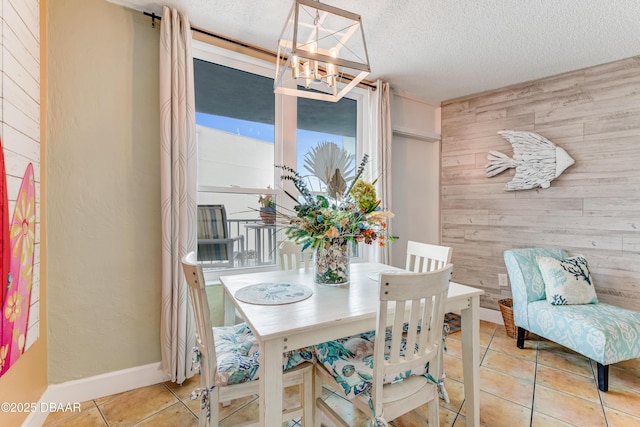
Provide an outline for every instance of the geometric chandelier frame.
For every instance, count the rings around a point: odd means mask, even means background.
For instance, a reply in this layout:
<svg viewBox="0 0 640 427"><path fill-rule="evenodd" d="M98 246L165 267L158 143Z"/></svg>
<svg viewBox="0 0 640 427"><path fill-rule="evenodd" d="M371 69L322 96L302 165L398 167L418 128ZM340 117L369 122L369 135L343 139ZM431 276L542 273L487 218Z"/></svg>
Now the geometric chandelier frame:
<svg viewBox="0 0 640 427"><path fill-rule="evenodd" d="M274 82L274 92L280 94L336 102L344 96L370 73L370 67L366 43L360 15L312 0L295 0L279 39Z"/></svg>

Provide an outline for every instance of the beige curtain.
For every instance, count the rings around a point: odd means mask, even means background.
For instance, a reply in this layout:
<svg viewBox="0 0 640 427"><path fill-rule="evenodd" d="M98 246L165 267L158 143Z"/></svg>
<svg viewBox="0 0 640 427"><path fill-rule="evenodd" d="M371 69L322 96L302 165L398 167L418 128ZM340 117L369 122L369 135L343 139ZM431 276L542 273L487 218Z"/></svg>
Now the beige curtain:
<svg viewBox="0 0 640 427"><path fill-rule="evenodd" d="M181 266L181 257L188 252L196 249L196 157L194 83L190 25L186 16L165 6L161 25L160 48L161 196L162 244L162 301L161 326L162 366L174 382L181 383L194 374L191 367L192 350L195 345L195 325L192 310L188 298L187 286Z"/></svg>
<svg viewBox="0 0 640 427"><path fill-rule="evenodd" d="M392 135L390 105L390 90L389 83L377 80L377 90L369 89L369 106L371 130L371 136L364 150L371 156L370 165L371 176L378 179L376 183L376 191L385 209L394 212L391 203L391 147ZM387 264L391 264L391 252L389 246L381 248L373 244L371 248L372 252L370 260ZM391 232L393 218L389 222Z"/></svg>

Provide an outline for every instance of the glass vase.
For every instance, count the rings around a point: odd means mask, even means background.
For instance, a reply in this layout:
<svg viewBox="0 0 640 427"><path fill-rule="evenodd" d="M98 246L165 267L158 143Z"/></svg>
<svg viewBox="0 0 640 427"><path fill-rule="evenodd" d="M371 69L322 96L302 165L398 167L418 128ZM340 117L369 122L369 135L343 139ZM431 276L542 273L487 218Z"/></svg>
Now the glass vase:
<svg viewBox="0 0 640 427"><path fill-rule="evenodd" d="M350 275L350 270L348 242L345 238L335 238L327 240L316 248L314 262L314 280L316 284L335 286L345 285L349 283Z"/></svg>

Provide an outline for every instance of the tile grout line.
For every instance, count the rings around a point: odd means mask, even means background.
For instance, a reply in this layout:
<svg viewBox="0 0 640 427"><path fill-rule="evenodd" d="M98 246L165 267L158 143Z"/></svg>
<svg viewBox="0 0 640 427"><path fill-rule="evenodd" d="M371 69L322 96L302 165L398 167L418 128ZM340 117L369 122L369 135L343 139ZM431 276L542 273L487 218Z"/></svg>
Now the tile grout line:
<svg viewBox="0 0 640 427"><path fill-rule="evenodd" d="M243 410L252 403L260 397L257 395L252 395L253 397L254 398L248 401L244 404L239 407L234 411L229 414L225 417L219 419L219 423L221 423L226 420L230 418L232 416L238 413Z"/></svg>
<svg viewBox="0 0 640 427"><path fill-rule="evenodd" d="M461 402L460 406L456 412L455 413L454 419L452 425L453 426L455 425L457 421L460 416L460 413L464 404L465 400L464 397ZM443 359L442 368L446 376L446 371L444 365L444 357ZM446 340L445 338L444 346L443 350L446 351ZM461 332L461 326L459 331Z"/></svg>
<svg viewBox="0 0 640 427"><path fill-rule="evenodd" d="M537 381L537 375L539 364L538 365L539 353L540 350L539 345L539 340L536 340L536 349L535 368L533 382L533 391L532 402L530 422L530 427L533 427L533 420L535 409L535 400Z"/></svg>
<svg viewBox="0 0 640 427"><path fill-rule="evenodd" d="M493 330L492 335L491 333L491 338L487 344L486 348L479 361L479 365L478 368L482 367L482 363L487 354L497 331L497 325ZM466 400L467 399L463 398L459 408L453 421L452 426L455 425L458 419L462 415L461 412L463 407ZM479 346L480 348L483 346Z"/></svg>
<svg viewBox="0 0 640 427"><path fill-rule="evenodd" d="M174 396L196 419L197 420L199 420L199 414L195 414L187 404L170 388L165 384L167 383L162 383L162 384L170 393L174 395ZM190 396L186 398L190 399Z"/></svg>
<svg viewBox="0 0 640 427"><path fill-rule="evenodd" d="M590 359L585 357L589 362L589 366L591 370L591 376L588 376L556 366L547 365L543 363L536 363L536 376L537 374L538 366L542 366L546 368L554 369L562 372L588 379L594 380L596 389L598 392L598 397L602 408L605 421L605 426L609 426L606 418L606 414L604 414L604 404L601 397L600 390L598 389L597 376L594 372L594 369ZM557 393L593 403L595 402L585 397L577 395L568 391L560 390L554 388L550 386L543 386ZM540 412L548 417L552 418L573 426L576 425L563 420L561 420L544 412ZM545 351L553 352L556 350L545 349ZM534 401L535 399L535 386L534 384ZM539 352L538 348L537 359Z"/></svg>
<svg viewBox="0 0 640 427"><path fill-rule="evenodd" d="M106 426L106 427L110 427L110 425L105 415L102 410L98 404L95 399L93 400L92 400L98 411Z"/></svg>
<svg viewBox="0 0 640 427"><path fill-rule="evenodd" d="M488 353L494 338L497 331L497 325L493 330L492 335L491 333L491 338L487 344L486 348L479 361L479 362L478 371L482 365L482 364ZM455 420L454 421L454 426L458 418L461 414L462 409L466 400L467 399L463 399L457 415ZM480 398L480 396L479 395L478 398L478 402ZM483 347L480 344L479 347Z"/></svg>

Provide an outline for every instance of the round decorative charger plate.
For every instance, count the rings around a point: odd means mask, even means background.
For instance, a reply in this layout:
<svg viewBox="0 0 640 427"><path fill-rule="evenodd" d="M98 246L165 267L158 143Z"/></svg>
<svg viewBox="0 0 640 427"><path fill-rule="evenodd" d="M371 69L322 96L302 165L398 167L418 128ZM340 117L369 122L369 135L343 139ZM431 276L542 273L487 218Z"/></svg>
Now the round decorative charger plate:
<svg viewBox="0 0 640 427"><path fill-rule="evenodd" d="M240 301L247 303L259 305L276 305L294 303L309 298L313 293L312 289L302 285L287 283L260 283L240 288L235 294L235 298Z"/></svg>
<svg viewBox="0 0 640 427"><path fill-rule="evenodd" d="M397 274L408 273L408 271L404 270L385 270L381 271L378 271L369 273L367 276L370 279L375 281L379 281L381 274Z"/></svg>

